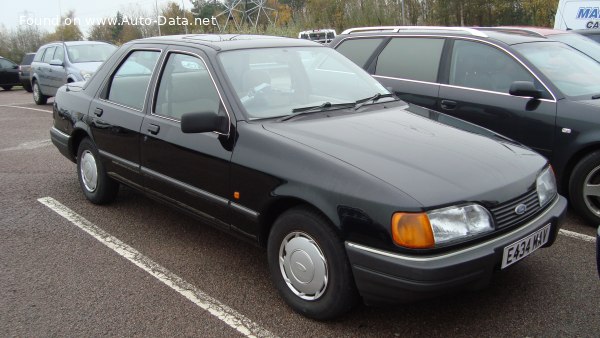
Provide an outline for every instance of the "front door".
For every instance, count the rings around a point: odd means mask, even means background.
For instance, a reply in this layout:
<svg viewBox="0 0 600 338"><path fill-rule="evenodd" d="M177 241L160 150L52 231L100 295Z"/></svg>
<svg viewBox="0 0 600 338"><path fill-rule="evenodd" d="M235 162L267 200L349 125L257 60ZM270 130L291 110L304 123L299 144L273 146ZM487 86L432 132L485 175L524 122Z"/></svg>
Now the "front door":
<svg viewBox="0 0 600 338"><path fill-rule="evenodd" d="M227 228L229 204L229 172L232 149L228 145L228 136L214 133L186 134L181 131L180 121L183 114L194 112L208 112L228 116L210 72L207 65L201 57L191 51L173 51L168 53L155 89L152 111L144 119L141 131L143 135L142 148L142 171L145 177L145 185L149 192L182 208L211 220L217 225Z"/></svg>

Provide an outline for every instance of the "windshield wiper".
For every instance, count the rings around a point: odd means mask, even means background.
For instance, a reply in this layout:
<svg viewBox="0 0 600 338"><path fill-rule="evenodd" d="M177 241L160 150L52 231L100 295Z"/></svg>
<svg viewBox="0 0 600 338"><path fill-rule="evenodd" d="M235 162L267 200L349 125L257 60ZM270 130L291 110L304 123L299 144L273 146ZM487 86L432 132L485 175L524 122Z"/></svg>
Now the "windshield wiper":
<svg viewBox="0 0 600 338"><path fill-rule="evenodd" d="M330 102L326 102L322 104L317 106L311 106L292 109L292 115L288 115L278 120L280 122L286 121L299 116L320 112L332 109L351 108L355 106L355 102L343 103L339 103L333 104Z"/></svg>
<svg viewBox="0 0 600 338"><path fill-rule="evenodd" d="M355 101L355 110L357 110L368 102L372 102L374 103L383 98L390 97L394 97L394 94L391 93L385 94L378 93L374 95L373 96L362 99Z"/></svg>

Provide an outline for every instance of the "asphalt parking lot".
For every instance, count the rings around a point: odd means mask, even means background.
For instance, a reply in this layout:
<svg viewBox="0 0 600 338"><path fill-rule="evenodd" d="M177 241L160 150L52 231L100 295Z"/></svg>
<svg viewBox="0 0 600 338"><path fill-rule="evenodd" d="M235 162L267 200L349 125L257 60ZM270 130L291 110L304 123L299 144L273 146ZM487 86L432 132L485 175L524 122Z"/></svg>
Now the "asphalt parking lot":
<svg viewBox="0 0 600 338"><path fill-rule="evenodd" d="M30 93L17 89L0 93L0 336L209 336L213 337L242 335L295 337L318 336L470 336L600 336L600 284L595 263L595 229L570 212L557 241L551 248L541 249L507 271L500 272L486 290L457 294L420 303L383 308L360 307L338 320L327 322L309 320L291 311L278 296L269 279L266 252L123 187L116 202L108 206L97 206L88 202L80 191L74 164L65 159L49 141L52 105L35 106Z"/></svg>

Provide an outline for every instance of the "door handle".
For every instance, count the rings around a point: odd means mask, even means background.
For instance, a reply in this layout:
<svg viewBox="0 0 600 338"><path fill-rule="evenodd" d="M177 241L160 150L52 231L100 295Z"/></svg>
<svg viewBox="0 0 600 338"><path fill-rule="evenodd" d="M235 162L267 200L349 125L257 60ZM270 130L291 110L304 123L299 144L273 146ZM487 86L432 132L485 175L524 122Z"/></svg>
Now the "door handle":
<svg viewBox="0 0 600 338"><path fill-rule="evenodd" d="M153 135L159 134L158 133L161 128L157 125L153 124L149 124L148 128L147 130Z"/></svg>
<svg viewBox="0 0 600 338"><path fill-rule="evenodd" d="M457 105L457 102L449 100L441 100L441 108L447 110L452 110L456 109Z"/></svg>
<svg viewBox="0 0 600 338"><path fill-rule="evenodd" d="M102 116L103 112L104 111L100 108L96 108L94 112L95 115L99 117Z"/></svg>

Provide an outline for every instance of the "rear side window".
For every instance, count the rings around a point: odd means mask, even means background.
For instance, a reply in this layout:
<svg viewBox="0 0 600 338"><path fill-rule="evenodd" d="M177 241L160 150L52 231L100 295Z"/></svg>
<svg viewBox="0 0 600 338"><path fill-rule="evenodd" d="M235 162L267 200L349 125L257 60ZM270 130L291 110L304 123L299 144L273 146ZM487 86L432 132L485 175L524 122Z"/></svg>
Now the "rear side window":
<svg viewBox="0 0 600 338"><path fill-rule="evenodd" d="M383 76L421 81L430 82L437 82L437 78L442 51L444 43L444 39L434 38L393 38L380 54L378 58L375 74Z"/></svg>
<svg viewBox="0 0 600 338"><path fill-rule="evenodd" d="M44 53L47 48L42 48L44 49L41 49L36 53L33 61L37 62L41 62L43 58Z"/></svg>
<svg viewBox="0 0 600 338"><path fill-rule="evenodd" d="M43 62L45 63L49 63L53 58L53 57L56 47L48 47L46 50L45 54L44 52Z"/></svg>
<svg viewBox="0 0 600 338"><path fill-rule="evenodd" d="M350 39L343 42L335 48L336 50L358 65L359 66L364 68L369 58L382 41L384 38L371 38L369 39Z"/></svg>
<svg viewBox="0 0 600 338"><path fill-rule="evenodd" d="M208 71L203 61L195 56L175 53L171 53L162 73L156 98L154 114L163 116L178 120L180 120L182 115L186 113L197 112L205 112L218 113L220 106L220 98Z"/></svg>
<svg viewBox="0 0 600 338"><path fill-rule="evenodd" d="M160 55L160 51L150 51L142 50L142 51L133 51L119 67L112 77L109 86L109 91L107 97L109 101L116 103L138 110L142 110L143 108L149 82L154 68Z"/></svg>

